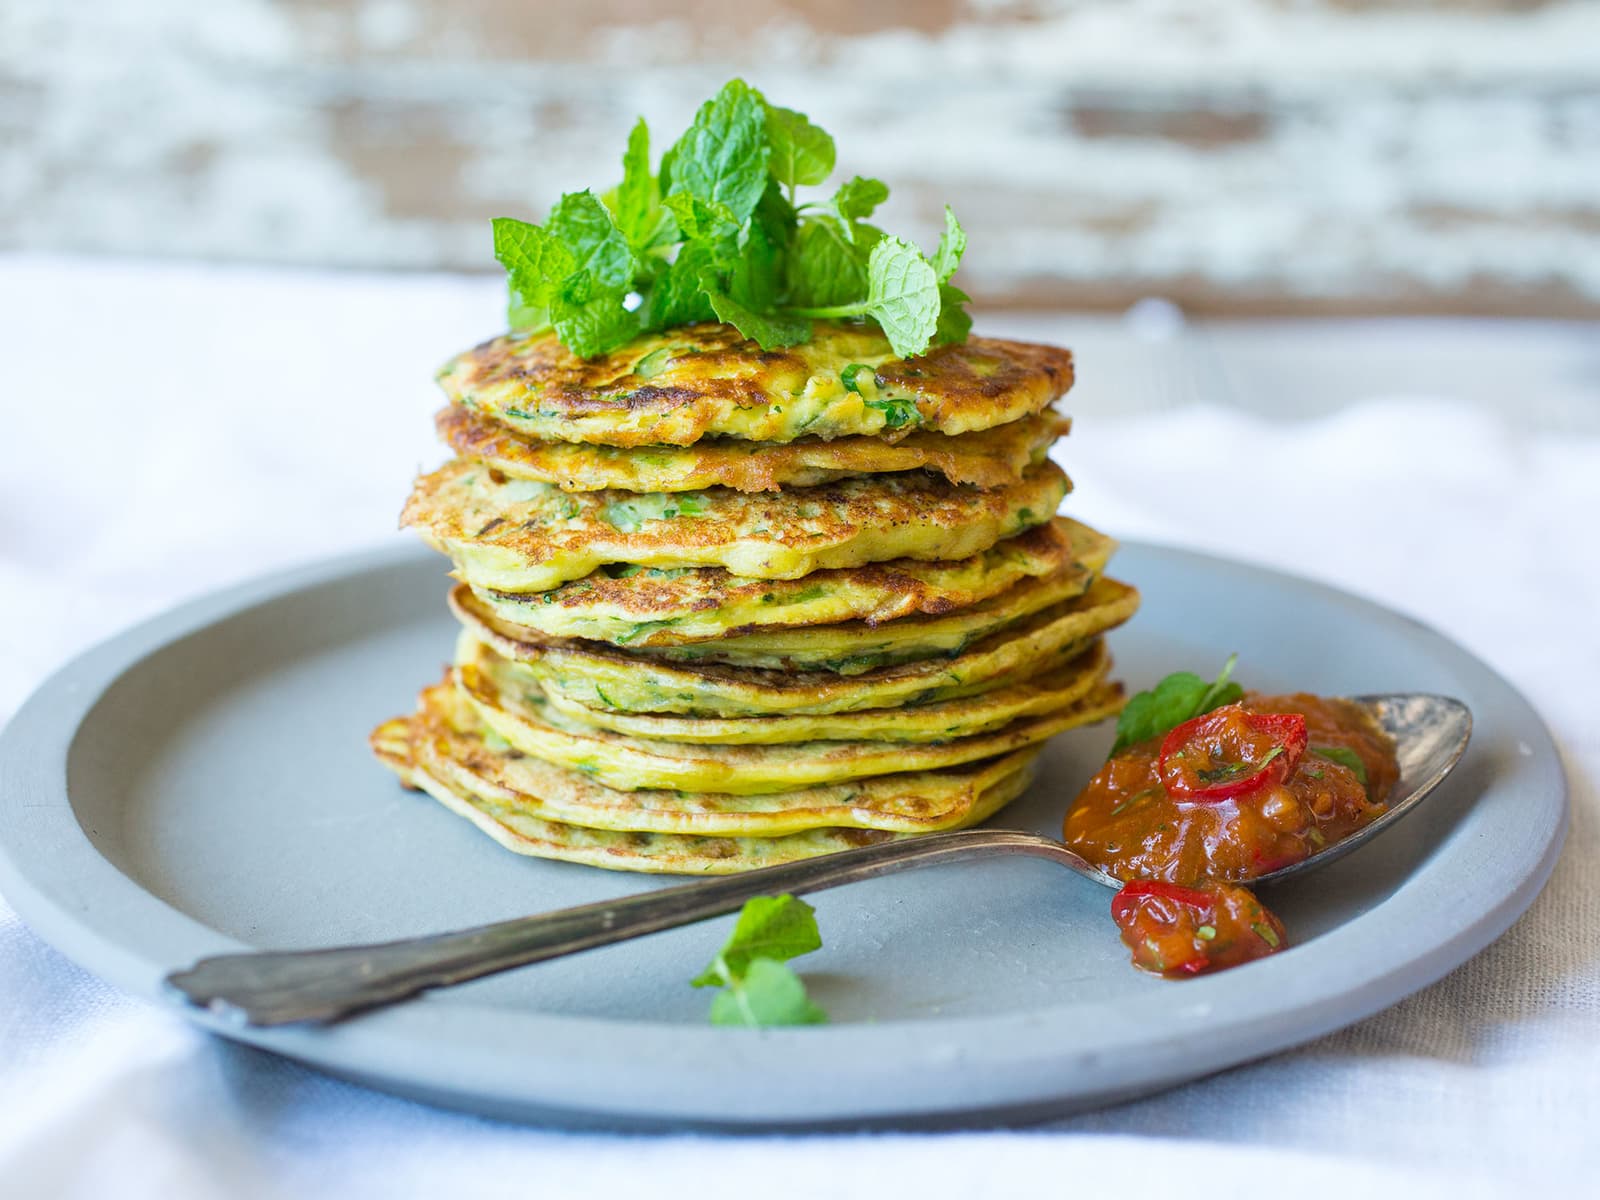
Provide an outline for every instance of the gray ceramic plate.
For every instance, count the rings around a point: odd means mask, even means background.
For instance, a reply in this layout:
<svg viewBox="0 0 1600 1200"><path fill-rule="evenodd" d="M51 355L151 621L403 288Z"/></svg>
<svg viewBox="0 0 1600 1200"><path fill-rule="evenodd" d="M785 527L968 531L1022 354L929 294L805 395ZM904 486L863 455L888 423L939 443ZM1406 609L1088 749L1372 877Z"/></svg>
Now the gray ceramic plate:
<svg viewBox="0 0 1600 1200"><path fill-rule="evenodd" d="M1144 590L1144 611L1113 639L1120 675L1137 688L1178 667L1213 670L1226 650L1241 652L1240 676L1256 687L1332 692L1437 691L1464 698L1477 718L1471 750L1446 787L1409 821L1364 851L1270 894L1296 944L1286 954L1214 977L1170 984L1132 971L1107 916L1108 893L1044 862L1000 861L935 869L854 886L815 898L827 948L802 962L811 989L835 1018L829 1026L757 1033L709 1028L706 995L687 986L725 936L726 921L703 925L514 972L325 1029L235 1030L190 1013L219 1032L389 1090L486 1113L572 1121L744 1125L1023 1119L1148 1092L1301 1042L1372 1013L1436 979L1495 939L1531 902L1550 872L1566 827L1565 782L1549 736L1525 700L1486 667L1432 630L1365 601L1279 574L1179 551L1134 545L1118 554L1116 572ZM0 737L0 887L41 935L105 978L162 1004L161 976L201 955L252 947L300 947L419 934L610 897L667 882L515 857L427 798L404 792L367 755L365 734L435 675L453 643L439 559L406 550L271 577L175 611L86 653L43 686ZM1038 783L996 823L1055 832L1066 803L1103 757L1111 734L1104 727L1058 738Z"/></svg>

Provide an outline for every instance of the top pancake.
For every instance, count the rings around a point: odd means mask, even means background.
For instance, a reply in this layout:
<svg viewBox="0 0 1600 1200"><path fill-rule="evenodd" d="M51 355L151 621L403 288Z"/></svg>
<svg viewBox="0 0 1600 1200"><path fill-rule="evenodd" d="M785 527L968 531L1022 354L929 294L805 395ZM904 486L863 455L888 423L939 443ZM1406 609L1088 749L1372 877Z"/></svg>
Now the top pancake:
<svg viewBox="0 0 1600 1200"><path fill-rule="evenodd" d="M586 361L562 346L553 333L502 335L456 357L441 369L438 380L451 401L535 439L621 446L688 445L712 436L781 443L804 437L884 436L892 441L921 429L952 435L993 428L1039 412L1068 390L1073 376L1071 353L1055 347L979 337L935 348L914 359L898 359L882 332L871 324L816 322L810 342L765 352L727 325L703 323L641 336L613 352Z"/></svg>

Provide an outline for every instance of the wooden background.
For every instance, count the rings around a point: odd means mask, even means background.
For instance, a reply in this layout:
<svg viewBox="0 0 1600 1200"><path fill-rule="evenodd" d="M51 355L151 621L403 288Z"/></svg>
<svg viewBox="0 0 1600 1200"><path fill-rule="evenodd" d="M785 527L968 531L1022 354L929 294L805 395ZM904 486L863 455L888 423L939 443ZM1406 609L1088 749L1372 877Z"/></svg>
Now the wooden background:
<svg viewBox="0 0 1600 1200"><path fill-rule="evenodd" d="M839 138L842 171L877 174L896 188L888 223L931 240L941 204L953 203L973 237L963 282L986 303L1115 307L1154 293L1200 313L1448 312L1600 316L1600 1L1544 0L786 0L610 0L560 5L507 0L107 0L5 0L0 6L0 244L19 249L389 268L490 268L488 216L538 216L561 189L608 182L633 116L647 114L663 143L727 75L742 73L776 101L808 111Z"/></svg>

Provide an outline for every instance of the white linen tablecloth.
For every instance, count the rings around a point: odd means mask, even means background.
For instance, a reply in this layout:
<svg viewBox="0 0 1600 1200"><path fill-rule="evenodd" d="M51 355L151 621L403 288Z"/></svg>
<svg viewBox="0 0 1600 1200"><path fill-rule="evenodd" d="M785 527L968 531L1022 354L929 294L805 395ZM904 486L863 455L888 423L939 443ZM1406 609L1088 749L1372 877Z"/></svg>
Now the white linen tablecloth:
<svg viewBox="0 0 1600 1200"><path fill-rule="evenodd" d="M1441 982L1389 1011L1303 1048L1126 1106L1019 1131L798 1137L626 1136L522 1128L439 1111L376 1094L196 1032L171 1013L115 992L36 939L0 900L0 1194L8 1197L595 1196L1013 1196L1028 1191L1204 1195L1292 1188L1298 1194L1498 1195L1530 1184L1592 1195L1600 1163L1600 735L1593 715L1599 670L1600 334L1593 326L1399 322L1221 328L1173 338L1167 321L1039 318L988 323L1074 344L1083 380L1071 406L1079 422L1061 455L1077 484L1070 511L1116 534L1187 543L1317 576L1419 615L1487 660L1531 696L1564 748L1575 813L1567 850L1546 893L1502 940ZM0 362L0 719L71 653L173 603L266 570L394 538L395 513L414 469L441 457L431 437L432 367L496 326L500 289L489 278L387 277L130 265L14 257L0 260ZM1235 486L1262 497L1241 521Z"/></svg>

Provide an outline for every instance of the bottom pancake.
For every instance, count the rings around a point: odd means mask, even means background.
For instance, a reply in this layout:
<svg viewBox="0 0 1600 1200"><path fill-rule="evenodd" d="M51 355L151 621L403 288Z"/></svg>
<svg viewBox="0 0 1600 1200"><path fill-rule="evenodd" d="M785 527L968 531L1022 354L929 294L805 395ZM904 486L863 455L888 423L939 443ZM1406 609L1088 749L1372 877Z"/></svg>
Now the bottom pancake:
<svg viewBox="0 0 1600 1200"><path fill-rule="evenodd" d="M845 786L821 787L759 797L682 793L615 792L571 772L517 755L484 733L454 688L446 684L425 690L418 713L386 722L371 735L375 752L407 785L424 791L516 853L620 870L685 874L729 874L935 830L962 828L985 820L1021 793L1030 780L1037 752L1031 749L957 769L886 776ZM555 814L654 826L646 829L607 828L552 819ZM862 820L876 821L882 828L860 828Z"/></svg>

